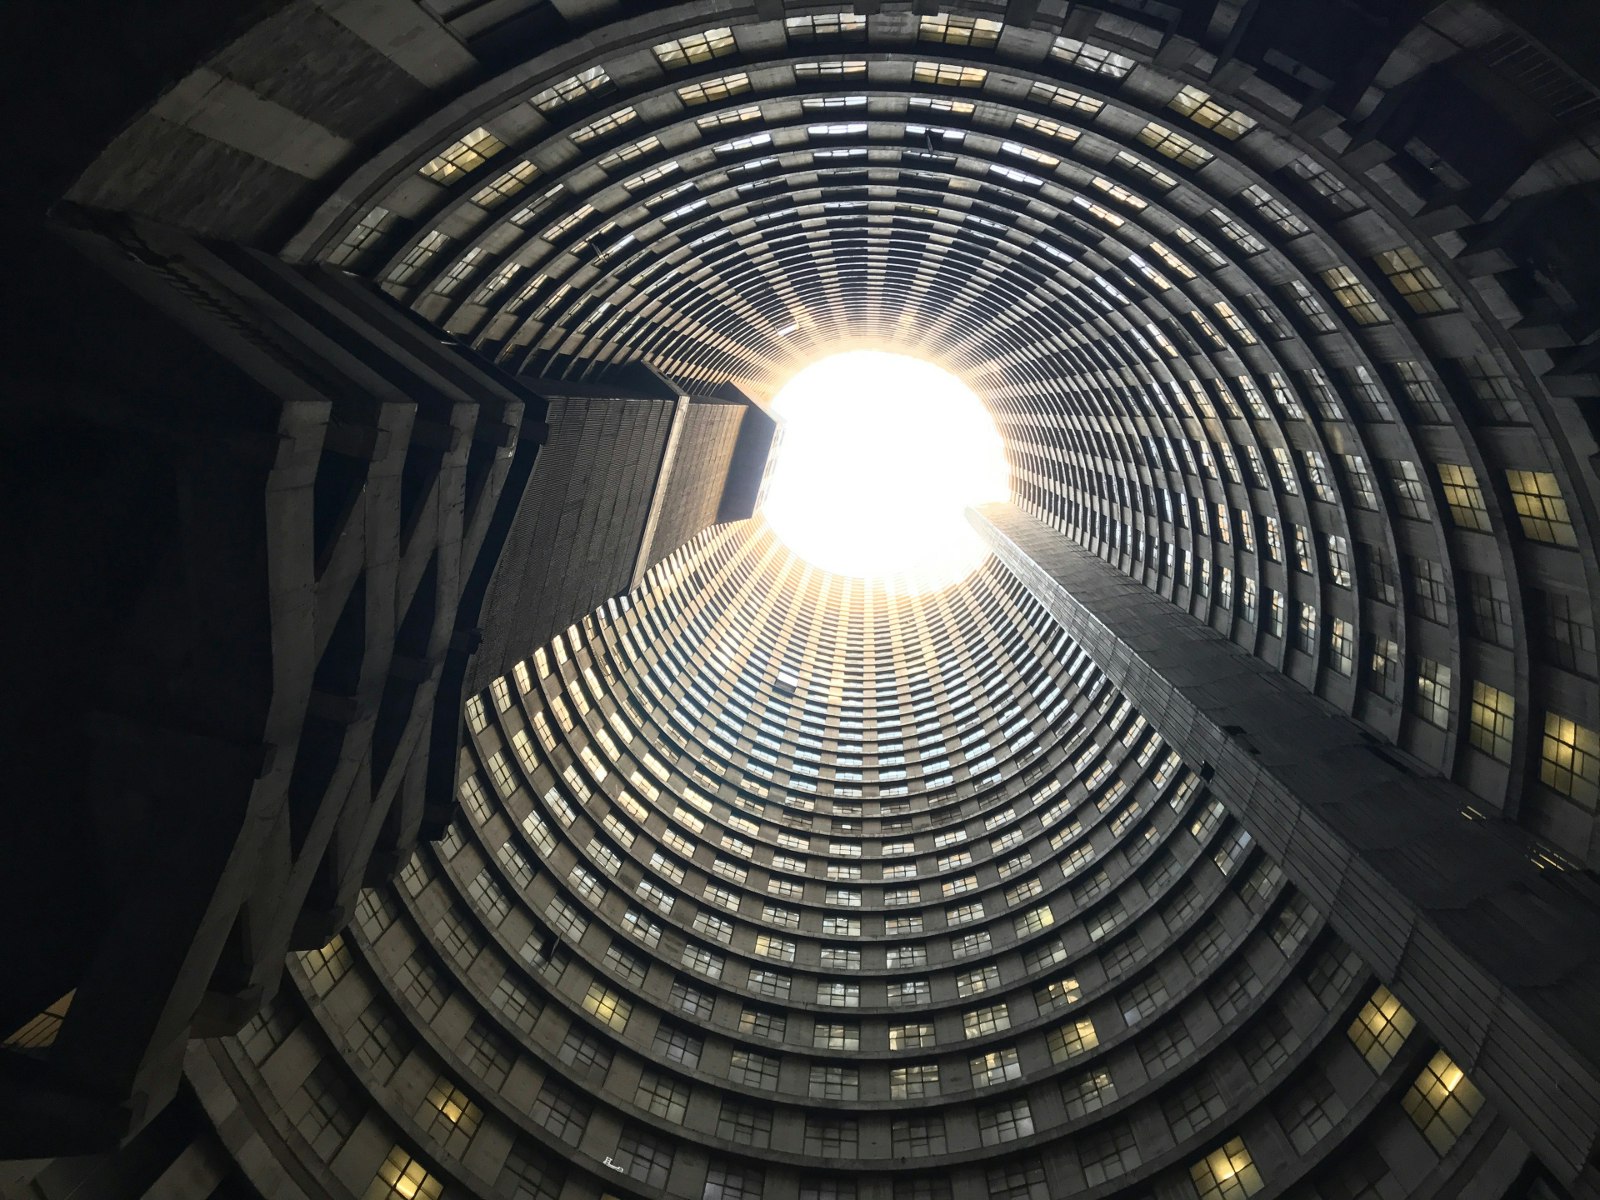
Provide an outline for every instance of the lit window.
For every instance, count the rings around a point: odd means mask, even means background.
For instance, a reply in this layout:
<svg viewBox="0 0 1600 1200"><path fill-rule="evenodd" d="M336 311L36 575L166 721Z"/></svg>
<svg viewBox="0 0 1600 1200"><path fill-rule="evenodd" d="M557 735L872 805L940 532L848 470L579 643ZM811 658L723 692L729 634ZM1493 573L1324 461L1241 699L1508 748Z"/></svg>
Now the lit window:
<svg viewBox="0 0 1600 1200"><path fill-rule="evenodd" d="M365 1194L364 1200L438 1200L443 1190L443 1181L432 1175L409 1153L397 1145L391 1151L379 1169L372 1185Z"/></svg>
<svg viewBox="0 0 1600 1200"><path fill-rule="evenodd" d="M1395 287L1415 311L1424 315L1457 310L1459 306L1432 270L1422 262L1416 252L1407 246L1377 254L1376 261Z"/></svg>
<svg viewBox="0 0 1600 1200"><path fill-rule="evenodd" d="M1600 733L1555 712L1546 712L1540 767L1540 779L1546 785L1576 801L1590 812L1600 806Z"/></svg>
<svg viewBox="0 0 1600 1200"><path fill-rule="evenodd" d="M420 168L420 174L442 184L474 170L505 148L505 144L485 128L479 127L444 149L439 155Z"/></svg>
<svg viewBox="0 0 1600 1200"><path fill-rule="evenodd" d="M1003 26L1001 22L988 19L946 14L921 16L918 32L918 40L949 45L987 48L995 46Z"/></svg>
<svg viewBox="0 0 1600 1200"><path fill-rule="evenodd" d="M602 117L574 131L570 136L575 144L582 145L588 142L608 135L636 118L636 111L629 106Z"/></svg>
<svg viewBox="0 0 1600 1200"><path fill-rule="evenodd" d="M748 91L752 87L747 73L739 72L711 80L679 87L677 93L681 101L689 107L725 100Z"/></svg>
<svg viewBox="0 0 1600 1200"><path fill-rule="evenodd" d="M1331 290L1338 301L1360 325L1373 325L1387 321L1387 316L1373 294L1349 267L1336 267L1322 272L1321 277Z"/></svg>
<svg viewBox="0 0 1600 1200"><path fill-rule="evenodd" d="M1436 465L1444 495L1456 525L1461 528L1485 532L1491 529L1490 519L1484 495L1472 468L1465 465L1441 463Z"/></svg>
<svg viewBox="0 0 1600 1200"><path fill-rule="evenodd" d="M1522 470L1506 470L1506 476L1514 504L1526 536L1533 540L1566 547L1576 547L1578 542L1569 511L1553 473Z"/></svg>
<svg viewBox="0 0 1600 1200"><path fill-rule="evenodd" d="M1347 1031L1348 1036L1374 1070L1381 1073L1393 1060L1415 1026L1415 1019L1386 987L1380 985L1364 1005Z"/></svg>
<svg viewBox="0 0 1600 1200"><path fill-rule="evenodd" d="M914 82L950 87L980 87L989 73L983 68L956 64L919 61L914 64L913 75Z"/></svg>
<svg viewBox="0 0 1600 1200"><path fill-rule="evenodd" d="M1441 1156L1455 1144L1483 1104L1483 1096L1443 1050L1433 1056L1404 1097L1403 1106L1413 1122Z"/></svg>
<svg viewBox="0 0 1600 1200"><path fill-rule="evenodd" d="M1074 109L1092 115L1101 111L1104 106L1102 101L1071 89L1041 82L1035 82L1028 93L1031 100L1043 101L1056 106Z"/></svg>
<svg viewBox="0 0 1600 1200"><path fill-rule="evenodd" d="M1192 167L1204 166L1214 158L1213 154L1193 141L1178 134L1163 125L1152 122L1146 124L1137 136L1139 141L1183 166Z"/></svg>
<svg viewBox="0 0 1600 1200"><path fill-rule="evenodd" d="M1221 136L1230 140L1237 139L1255 127L1256 122L1240 111L1228 109L1214 101L1207 93L1191 86L1184 86L1169 103L1168 107L1186 116L1203 126L1212 129Z"/></svg>
<svg viewBox="0 0 1600 1200"><path fill-rule="evenodd" d="M1235 1138L1191 1167L1190 1172L1199 1200L1241 1200L1262 1190L1263 1182L1242 1139Z"/></svg>
<svg viewBox="0 0 1600 1200"><path fill-rule="evenodd" d="M1470 738L1473 745L1485 753L1503 762L1510 762L1514 724L1514 700L1510 694L1482 682L1475 682L1470 710Z"/></svg>
<svg viewBox="0 0 1600 1200"><path fill-rule="evenodd" d="M1056 1028L1047 1035L1047 1043L1053 1062L1060 1063L1095 1048L1098 1044L1098 1036L1093 1022L1086 1018ZM1076 983L1069 981L1075 992Z"/></svg>
<svg viewBox="0 0 1600 1200"><path fill-rule="evenodd" d="M653 51L658 61L665 70L673 70L706 62L734 52L735 44L731 28L719 27L655 45Z"/></svg>
<svg viewBox="0 0 1600 1200"><path fill-rule="evenodd" d="M846 13L785 18L785 25L788 35L794 39L830 37L864 32L866 28L866 16Z"/></svg>

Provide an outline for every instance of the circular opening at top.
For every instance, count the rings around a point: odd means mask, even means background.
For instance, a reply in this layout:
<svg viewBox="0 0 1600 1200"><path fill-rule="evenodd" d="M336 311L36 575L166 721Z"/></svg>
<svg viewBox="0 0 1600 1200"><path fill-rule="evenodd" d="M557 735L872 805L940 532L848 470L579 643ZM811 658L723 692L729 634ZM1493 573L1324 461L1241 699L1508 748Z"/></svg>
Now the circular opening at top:
<svg viewBox="0 0 1600 1200"><path fill-rule="evenodd" d="M928 361L902 354L858 349L827 355L802 368L778 391L772 407L781 429L763 503L764 515L778 537L812 565L845 576L890 579L921 592L963 580L987 559L989 550L965 518L967 507L1010 498L1009 472L999 432L988 409L961 379Z"/></svg>

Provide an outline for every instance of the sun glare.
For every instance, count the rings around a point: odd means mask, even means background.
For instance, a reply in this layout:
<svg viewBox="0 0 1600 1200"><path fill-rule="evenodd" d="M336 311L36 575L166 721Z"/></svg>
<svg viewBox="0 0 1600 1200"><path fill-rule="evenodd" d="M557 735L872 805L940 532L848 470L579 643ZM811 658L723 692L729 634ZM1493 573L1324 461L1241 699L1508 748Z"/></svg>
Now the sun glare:
<svg viewBox="0 0 1600 1200"><path fill-rule="evenodd" d="M919 590L941 587L966 577L987 558L988 550L963 515L968 506L1010 498L1009 472L998 430L981 400L957 377L925 360L883 351L849 350L817 360L796 373L774 398L773 409L782 430L763 505L764 514L777 535L797 554L820 568L851 577L896 577Z"/></svg>

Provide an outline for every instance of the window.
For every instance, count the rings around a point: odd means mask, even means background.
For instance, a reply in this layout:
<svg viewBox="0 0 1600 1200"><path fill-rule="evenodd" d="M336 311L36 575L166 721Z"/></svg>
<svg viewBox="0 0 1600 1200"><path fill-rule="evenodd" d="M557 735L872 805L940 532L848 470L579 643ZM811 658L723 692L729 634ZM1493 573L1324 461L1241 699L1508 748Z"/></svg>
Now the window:
<svg viewBox="0 0 1600 1200"><path fill-rule="evenodd" d="M706 62L733 52L736 46L730 27L719 27L655 45L652 50L663 68L670 71Z"/></svg>
<svg viewBox="0 0 1600 1200"><path fill-rule="evenodd" d="M890 1078L892 1099L920 1098L939 1094L939 1069L936 1063L891 1068Z"/></svg>
<svg viewBox="0 0 1600 1200"><path fill-rule="evenodd" d="M604 68L599 66L589 68L538 93L532 97L531 104L541 112L547 114L587 94L607 88L612 84Z"/></svg>
<svg viewBox="0 0 1600 1200"><path fill-rule="evenodd" d="M1450 598L1443 567L1435 561L1413 556L1410 560L1412 592L1419 612L1424 618L1442 624L1448 624L1450 617Z"/></svg>
<svg viewBox="0 0 1600 1200"><path fill-rule="evenodd" d="M431 1138L457 1156L463 1152L481 1123L482 1113L464 1092L444 1077L440 1077L428 1094L417 1119Z"/></svg>
<svg viewBox="0 0 1600 1200"><path fill-rule="evenodd" d="M303 952L299 956L300 963L314 991L319 995L326 995L336 982L348 972L352 964L352 956L342 936L336 934L325 946L319 949Z"/></svg>
<svg viewBox="0 0 1600 1200"><path fill-rule="evenodd" d="M1459 306L1431 268L1423 264L1416 252L1407 246L1378 254L1375 259L1395 288L1417 313L1425 315L1456 310Z"/></svg>
<svg viewBox="0 0 1600 1200"><path fill-rule="evenodd" d="M1200 1132L1225 1112L1228 1106L1210 1075L1203 1072L1163 1102L1163 1111L1176 1141L1183 1142Z"/></svg>
<svg viewBox="0 0 1600 1200"><path fill-rule="evenodd" d="M1330 624L1329 645L1330 664L1340 675L1351 676L1354 670L1355 644L1353 628L1351 623L1341 618L1334 618Z"/></svg>
<svg viewBox="0 0 1600 1200"><path fill-rule="evenodd" d="M583 1008L611 1028L619 1032L625 1029L631 1013L631 1004L609 988L596 981L591 984L583 1001Z"/></svg>
<svg viewBox="0 0 1600 1200"><path fill-rule="evenodd" d="M978 1110L977 1117L981 1143L987 1147L1033 1135L1034 1126L1030 1107L1026 1099L1019 1098L1008 1103Z"/></svg>
<svg viewBox="0 0 1600 1200"><path fill-rule="evenodd" d="M446 183L477 168L504 149L506 145L485 128L479 127L450 145L418 170L420 174L439 183Z"/></svg>
<svg viewBox="0 0 1600 1200"><path fill-rule="evenodd" d="M652 1114L670 1122L681 1122L687 1108L688 1089L668 1078L647 1071L642 1075L634 1102Z"/></svg>
<svg viewBox="0 0 1600 1200"><path fill-rule="evenodd" d="M1348 1036L1372 1068L1380 1073L1393 1061L1407 1037L1415 1026L1415 1019L1386 987L1380 985L1364 1005L1347 1031Z"/></svg>
<svg viewBox="0 0 1600 1200"><path fill-rule="evenodd" d="M1136 136L1140 142L1166 157L1185 167L1201 167L1213 160L1214 154L1190 139L1176 133L1169 128L1156 122L1148 122Z"/></svg>
<svg viewBox="0 0 1600 1200"><path fill-rule="evenodd" d="M749 76L742 71L722 77L693 84L683 85L677 89L677 95L684 104L691 107L726 100L732 97L749 91L751 87Z"/></svg>
<svg viewBox="0 0 1600 1200"><path fill-rule="evenodd" d="M1486 502L1475 473L1470 466L1441 463L1436 465L1445 499L1457 527L1470 530L1490 532L1491 524Z"/></svg>
<svg viewBox="0 0 1600 1200"><path fill-rule="evenodd" d="M934 1115L922 1117L897 1118L892 1121L892 1148L894 1154L914 1157L927 1156L946 1153L947 1146L944 1122L941 1116ZM895 1193L898 1200L900 1192Z"/></svg>
<svg viewBox="0 0 1600 1200"><path fill-rule="evenodd" d="M1130 73L1135 64L1134 60L1086 42L1064 37L1056 37L1050 50L1051 58L1082 70L1120 80Z"/></svg>
<svg viewBox="0 0 1600 1200"><path fill-rule="evenodd" d="M1199 1200L1241 1200L1262 1190L1263 1182L1242 1139L1234 1138L1191 1167L1190 1172Z"/></svg>
<svg viewBox="0 0 1600 1200"><path fill-rule="evenodd" d="M817 1049L848 1050L859 1050L860 1031L858 1026L852 1025L817 1023L813 1031L813 1047Z"/></svg>
<svg viewBox="0 0 1600 1200"><path fill-rule="evenodd" d="M730 1054L729 1077L733 1082L764 1090L771 1090L777 1087L780 1065L778 1058L748 1050L736 1049Z"/></svg>
<svg viewBox="0 0 1600 1200"><path fill-rule="evenodd" d="M1465 576L1469 601L1468 614L1471 632L1484 641L1507 647L1513 646L1513 622L1508 588L1504 580L1481 573L1467 572Z"/></svg>
<svg viewBox="0 0 1600 1200"><path fill-rule="evenodd" d="M1470 737L1472 745L1492 757L1504 762L1510 762L1514 724L1514 700L1510 694L1480 681L1474 681L1470 713Z"/></svg>
<svg viewBox="0 0 1600 1200"><path fill-rule="evenodd" d="M1092 1021L1086 1018L1075 1022L1070 1022L1051 1031L1047 1036L1047 1043L1053 1062L1060 1063L1089 1051L1098 1045L1098 1036Z"/></svg>
<svg viewBox="0 0 1600 1200"><path fill-rule="evenodd" d="M1524 470L1507 470L1506 476L1514 504L1526 536L1533 540L1564 547L1576 547L1578 542L1568 508L1553 473Z"/></svg>
<svg viewBox="0 0 1600 1200"><path fill-rule="evenodd" d="M443 1181L432 1175L407 1151L397 1145L390 1152L364 1196L364 1200L438 1200L443 1190Z"/></svg>
<svg viewBox="0 0 1600 1200"><path fill-rule="evenodd" d="M713 1162L707 1174L702 1200L761 1200L764 1187L764 1173L758 1169L741 1167Z"/></svg>
<svg viewBox="0 0 1600 1200"><path fill-rule="evenodd" d="M1571 719L1554 712L1546 712L1540 767L1540 779L1544 784L1569 797L1591 812L1600 806L1600 732L1580 725Z"/></svg>
<svg viewBox="0 0 1600 1200"><path fill-rule="evenodd" d="M1204 127L1210 128L1225 139L1234 140L1255 127L1256 122L1240 111L1230 110L1213 100L1207 93L1191 86L1185 86L1169 102L1168 107L1188 117Z"/></svg>
<svg viewBox="0 0 1600 1200"><path fill-rule="evenodd" d="M988 74L986 69L949 63L919 61L914 64L913 77L915 82L946 87L981 87Z"/></svg>
<svg viewBox="0 0 1600 1200"><path fill-rule="evenodd" d="M920 17L918 41L941 43L948 45L987 48L995 46L1003 26L999 21L955 15L939 14Z"/></svg>
<svg viewBox="0 0 1600 1200"><path fill-rule="evenodd" d="M717 1130L718 1136L752 1149L764 1149L770 1145L772 1117L770 1111L752 1108L733 1100L724 1099L719 1114Z"/></svg>
<svg viewBox="0 0 1600 1200"><path fill-rule="evenodd" d="M1443 1050L1435 1054L1404 1097L1403 1106L1413 1122L1438 1153L1443 1155L1455 1144L1483 1104L1483 1096Z"/></svg>
<svg viewBox="0 0 1600 1200"><path fill-rule="evenodd" d="M935 1045L935 1032L933 1024L917 1023L889 1027L889 1042L891 1050L914 1049Z"/></svg>
<svg viewBox="0 0 1600 1200"><path fill-rule="evenodd" d="M974 1088L979 1089L995 1086L1021 1078L1021 1069L1017 1050L1013 1048L1004 1048L973 1057L968 1061Z"/></svg>
<svg viewBox="0 0 1600 1200"><path fill-rule="evenodd" d="M1360 325L1373 325L1386 322L1388 318L1377 298L1351 268L1341 266L1322 271L1321 277L1336 299Z"/></svg>
<svg viewBox="0 0 1600 1200"><path fill-rule="evenodd" d="M814 1099L835 1100L857 1100L859 1092L859 1072L858 1068L823 1064L813 1064L810 1069L809 1096ZM774 1060L774 1072L777 1064ZM774 1085L777 1077L774 1073Z"/></svg>
<svg viewBox="0 0 1600 1200"><path fill-rule="evenodd" d="M1451 695L1451 671L1449 667L1424 657L1419 657L1416 678L1416 710L1422 719L1442 729L1449 726Z"/></svg>

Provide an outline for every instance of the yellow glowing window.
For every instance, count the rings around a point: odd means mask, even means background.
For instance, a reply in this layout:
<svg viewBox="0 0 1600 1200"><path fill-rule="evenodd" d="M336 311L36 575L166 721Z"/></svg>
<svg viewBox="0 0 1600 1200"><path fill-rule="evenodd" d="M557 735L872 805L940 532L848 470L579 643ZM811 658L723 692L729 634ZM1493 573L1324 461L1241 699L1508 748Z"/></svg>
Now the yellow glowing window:
<svg viewBox="0 0 1600 1200"><path fill-rule="evenodd" d="M1487 532L1492 528L1485 498L1474 471L1470 466L1454 464L1438 464L1437 468L1444 496L1456 525L1465 529Z"/></svg>
<svg viewBox="0 0 1600 1200"><path fill-rule="evenodd" d="M1555 712L1547 712L1541 753L1540 778L1543 783L1576 801L1589 811L1594 811L1600 804L1600 733Z"/></svg>
<svg viewBox="0 0 1600 1200"><path fill-rule="evenodd" d="M735 42L730 27L719 27L655 45L653 51L659 63L668 71L706 62L734 52Z"/></svg>
<svg viewBox="0 0 1600 1200"><path fill-rule="evenodd" d="M739 72L711 80L682 86L677 89L678 96L685 105L694 106L723 100L747 92L752 88L747 73Z"/></svg>
<svg viewBox="0 0 1600 1200"><path fill-rule="evenodd" d="M1214 158L1213 154L1193 141L1178 134L1165 126L1152 122L1146 124L1137 136L1140 142L1181 165L1191 167L1203 166Z"/></svg>
<svg viewBox="0 0 1600 1200"><path fill-rule="evenodd" d="M950 87L977 87L982 85L987 76L987 71L981 68L956 64L919 61L914 65L913 78L916 82Z"/></svg>
<svg viewBox="0 0 1600 1200"><path fill-rule="evenodd" d="M1415 1025L1415 1019L1392 992L1380 985L1359 1012L1346 1033L1374 1070L1381 1072L1396 1056Z"/></svg>
<svg viewBox="0 0 1600 1200"><path fill-rule="evenodd" d="M614 1030L621 1032L625 1027L631 1014L631 1005L614 992L597 981L590 985L583 1001L583 1008Z"/></svg>
<svg viewBox="0 0 1600 1200"><path fill-rule="evenodd" d="M1015 125L1049 137L1069 142L1074 141L1080 136L1078 131L1054 121L1026 114L1019 114L1015 119Z"/></svg>
<svg viewBox="0 0 1600 1200"><path fill-rule="evenodd" d="M442 184L476 169L505 148L504 143L485 128L480 127L444 149L439 155L420 168L420 174Z"/></svg>
<svg viewBox="0 0 1600 1200"><path fill-rule="evenodd" d="M1377 299L1349 267L1337 267L1322 272L1321 276L1338 301L1354 318L1359 324L1368 325L1383 323L1388 319Z"/></svg>
<svg viewBox="0 0 1600 1200"><path fill-rule="evenodd" d="M1190 1172L1199 1200L1241 1200L1260 1191L1263 1186L1262 1178L1241 1138L1234 1138L1192 1166Z"/></svg>
<svg viewBox="0 0 1600 1200"><path fill-rule="evenodd" d="M1424 315L1457 310L1459 306L1431 268L1425 265L1415 251L1406 246L1377 254L1376 260L1391 282L1416 312Z"/></svg>
<svg viewBox="0 0 1600 1200"><path fill-rule="evenodd" d="M920 41L981 48L994 47L1004 24L994 20L956 15L939 14L920 17L918 36Z"/></svg>
<svg viewBox="0 0 1600 1200"><path fill-rule="evenodd" d="M1481 682L1475 682L1470 710L1470 739L1475 747L1503 762L1510 762L1514 724L1514 699L1510 694Z"/></svg>
<svg viewBox="0 0 1600 1200"><path fill-rule="evenodd" d="M1075 109L1091 115L1100 112L1104 106L1103 102L1072 89L1036 81L1030 89L1029 98L1034 100L1041 101L1060 107Z"/></svg>
<svg viewBox="0 0 1600 1200"><path fill-rule="evenodd" d="M1402 1105L1413 1122L1438 1153L1443 1154L1454 1145L1483 1104L1483 1095L1442 1049L1430 1061L1407 1092Z"/></svg>
<svg viewBox="0 0 1600 1200"><path fill-rule="evenodd" d="M1169 107L1205 127L1213 129L1219 135L1230 140L1237 139L1255 127L1256 121L1237 110L1231 110L1213 100L1207 93L1191 86L1184 86L1169 103Z"/></svg>
<svg viewBox="0 0 1600 1200"><path fill-rule="evenodd" d="M442 1193L443 1181L433 1176L409 1153L397 1145L391 1151L379 1169L372 1185L365 1194L364 1200L389 1200L394 1197L403 1200L438 1200Z"/></svg>
<svg viewBox="0 0 1600 1200"><path fill-rule="evenodd" d="M1576 547L1577 538L1568 508L1553 473L1522 470L1507 470L1506 476L1514 504L1526 536L1533 540L1566 547Z"/></svg>

